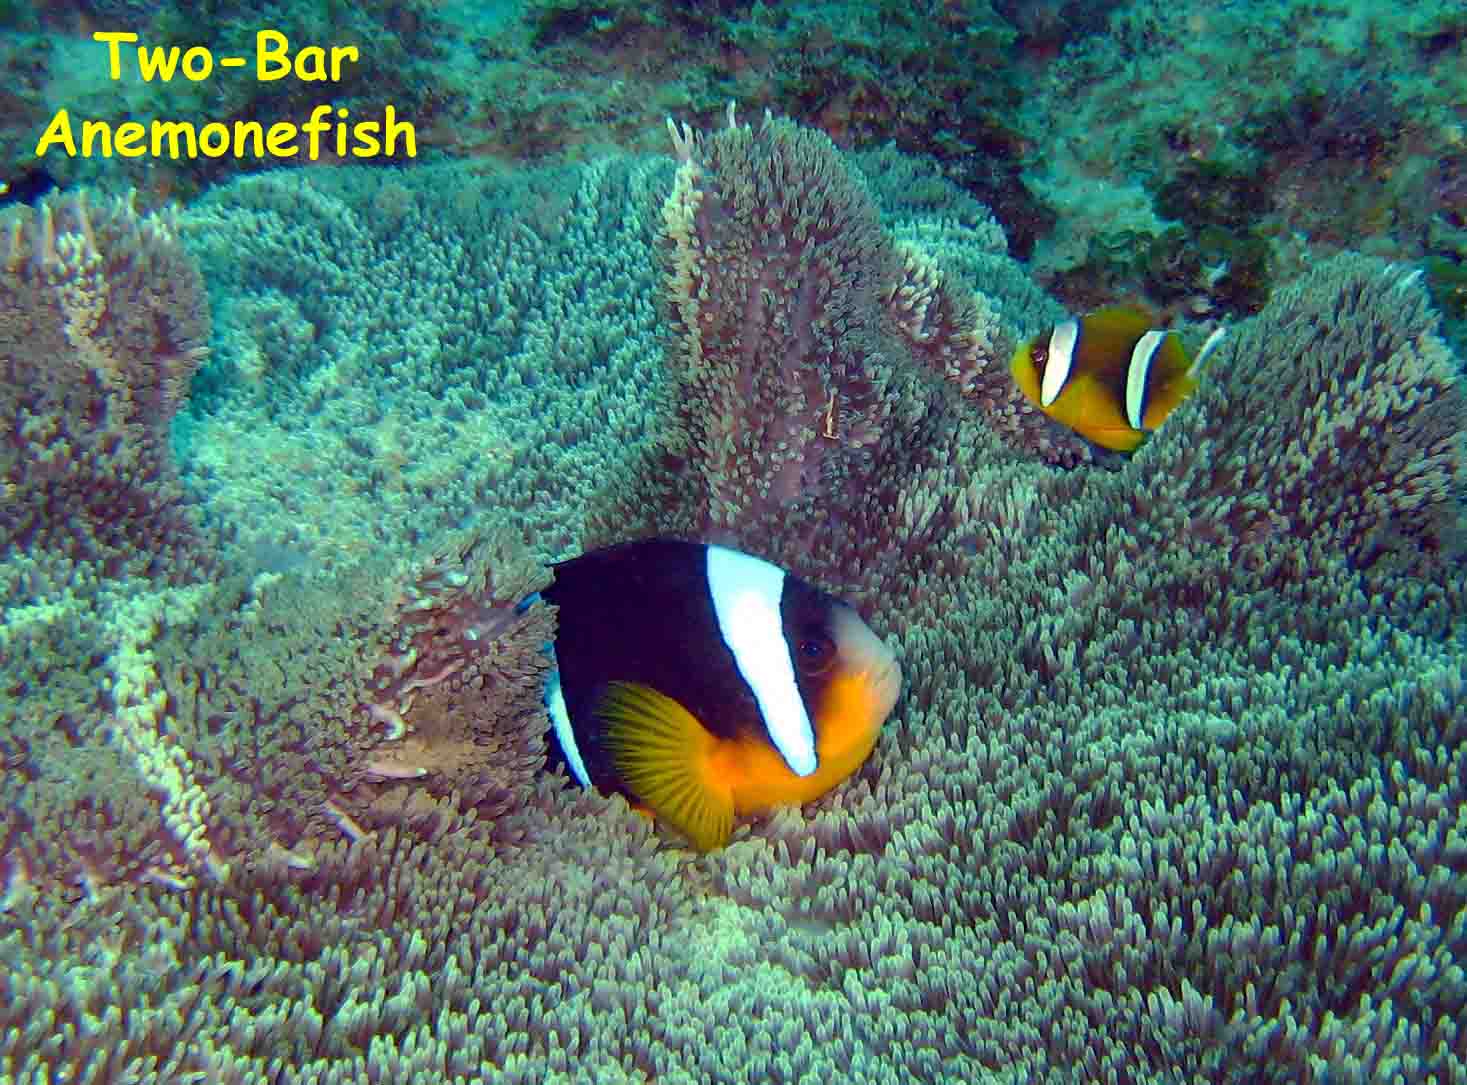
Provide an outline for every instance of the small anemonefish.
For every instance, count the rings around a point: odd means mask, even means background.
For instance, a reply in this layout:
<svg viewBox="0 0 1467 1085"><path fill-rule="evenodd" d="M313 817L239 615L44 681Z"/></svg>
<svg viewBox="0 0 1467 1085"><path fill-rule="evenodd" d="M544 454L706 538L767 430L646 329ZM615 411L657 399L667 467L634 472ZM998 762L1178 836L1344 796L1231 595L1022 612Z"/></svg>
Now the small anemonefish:
<svg viewBox="0 0 1467 1085"><path fill-rule="evenodd" d="M552 752L582 785L625 795L633 804L672 824L703 851L726 843L736 816L814 800L853 773L869 755L901 688L898 660L852 608L769 562L725 547L652 538L595 551L553 566L554 582L539 594L558 609L558 627L552 647L555 666L545 692L552 725Z"/></svg>
<svg viewBox="0 0 1467 1085"><path fill-rule="evenodd" d="M1216 329L1193 359L1175 332L1155 329L1152 315L1135 306L1113 306L1056 325L1050 332L1018 347L1010 367L1021 392L1043 412L1094 443L1118 452L1132 452L1196 389L1202 366L1223 335L1223 328Z"/></svg>

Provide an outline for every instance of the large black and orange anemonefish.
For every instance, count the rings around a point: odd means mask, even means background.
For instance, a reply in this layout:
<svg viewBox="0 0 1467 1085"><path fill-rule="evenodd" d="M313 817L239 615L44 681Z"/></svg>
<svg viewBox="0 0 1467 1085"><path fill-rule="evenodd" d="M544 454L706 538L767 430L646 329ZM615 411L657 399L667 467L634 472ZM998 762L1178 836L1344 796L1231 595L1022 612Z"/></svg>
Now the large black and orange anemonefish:
<svg viewBox="0 0 1467 1085"><path fill-rule="evenodd" d="M900 668L892 651L873 633L854 609L768 561L717 545L652 538L595 551L554 566L554 582L539 594L558 609L553 671L545 692L552 725L551 752L583 786L624 795L635 805L670 823L704 851L726 843L736 816L814 800L848 777L869 755L900 691Z"/></svg>
<svg viewBox="0 0 1467 1085"><path fill-rule="evenodd" d="M1098 445L1119 452L1132 453L1196 388L1203 365L1222 337L1223 329L1215 330L1194 358L1176 333L1155 328L1153 315L1136 306L1119 305L1098 310L1081 318L1065 321L1017 348L1010 368L1021 392L1043 412Z"/></svg>

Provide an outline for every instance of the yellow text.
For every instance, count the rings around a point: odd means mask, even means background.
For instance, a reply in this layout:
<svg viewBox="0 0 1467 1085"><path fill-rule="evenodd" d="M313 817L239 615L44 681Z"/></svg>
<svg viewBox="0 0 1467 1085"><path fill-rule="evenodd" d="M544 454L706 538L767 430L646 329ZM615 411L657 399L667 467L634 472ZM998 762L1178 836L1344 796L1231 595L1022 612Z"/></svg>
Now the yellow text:
<svg viewBox="0 0 1467 1085"><path fill-rule="evenodd" d="M397 118L394 106L386 106L382 120L347 121L348 109L319 104L301 125L281 120L266 126L257 121L210 122L200 125L186 121L125 122L115 125L101 120L80 121L80 138L67 109L58 110L43 132L35 151L38 157L55 148L72 157L113 157L219 158L229 155L239 158L293 158L302 154L313 162L329 151L339 158L395 157L399 152L407 157L416 157L416 134L412 123Z"/></svg>

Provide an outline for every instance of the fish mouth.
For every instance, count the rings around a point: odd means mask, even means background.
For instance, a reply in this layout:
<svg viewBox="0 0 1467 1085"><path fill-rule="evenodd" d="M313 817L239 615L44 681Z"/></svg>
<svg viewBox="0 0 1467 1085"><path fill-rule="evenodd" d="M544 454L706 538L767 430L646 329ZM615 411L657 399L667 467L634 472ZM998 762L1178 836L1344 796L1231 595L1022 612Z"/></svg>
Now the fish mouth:
<svg viewBox="0 0 1467 1085"><path fill-rule="evenodd" d="M841 661L841 668L864 688L864 697L872 728L879 728L891 711L900 695L902 675L900 664L891 648L870 629L854 610L847 610L837 616L835 630Z"/></svg>
<svg viewBox="0 0 1467 1085"><path fill-rule="evenodd" d="M879 719L883 721L889 715L900 695L902 680L901 666L893 654L889 656L875 671L868 673L868 682Z"/></svg>

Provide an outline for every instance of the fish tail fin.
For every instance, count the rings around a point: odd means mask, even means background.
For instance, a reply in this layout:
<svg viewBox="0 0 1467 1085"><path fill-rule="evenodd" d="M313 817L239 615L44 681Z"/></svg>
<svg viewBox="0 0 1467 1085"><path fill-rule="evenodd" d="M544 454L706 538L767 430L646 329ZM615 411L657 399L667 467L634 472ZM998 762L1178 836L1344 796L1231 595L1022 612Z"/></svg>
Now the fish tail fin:
<svg viewBox="0 0 1467 1085"><path fill-rule="evenodd" d="M1187 371L1188 378L1196 381L1210 358L1227 334L1227 325L1219 325L1208 337L1204 342Z"/></svg>
<svg viewBox="0 0 1467 1085"><path fill-rule="evenodd" d="M675 700L645 685L626 682L611 682L596 709L606 726L605 741L619 775L636 797L689 838L699 850L708 851L724 845L732 834L734 808L731 789L711 770L718 741L695 716Z"/></svg>

